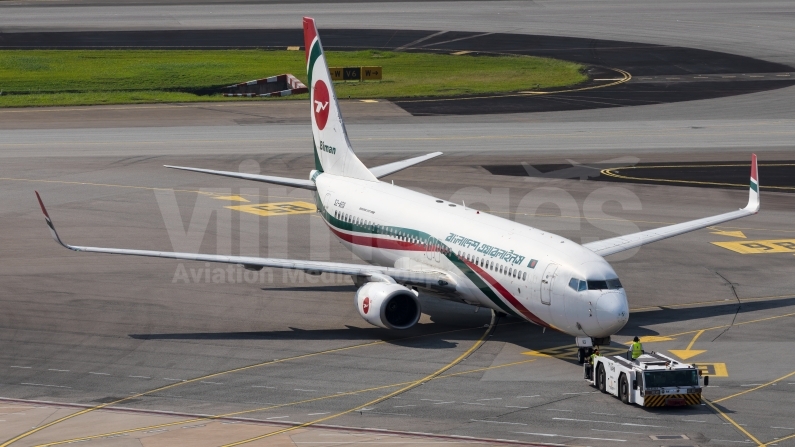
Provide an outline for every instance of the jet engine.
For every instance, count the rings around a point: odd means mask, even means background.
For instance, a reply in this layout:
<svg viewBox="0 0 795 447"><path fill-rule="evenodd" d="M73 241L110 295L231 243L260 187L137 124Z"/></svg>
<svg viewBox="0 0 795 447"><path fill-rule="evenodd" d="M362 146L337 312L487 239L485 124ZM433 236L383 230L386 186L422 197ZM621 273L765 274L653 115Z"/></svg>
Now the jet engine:
<svg viewBox="0 0 795 447"><path fill-rule="evenodd" d="M416 293L400 284L379 282L367 282L356 292L355 301L358 311L364 320L375 326L388 329L408 329L417 323L421 315L421 307Z"/></svg>

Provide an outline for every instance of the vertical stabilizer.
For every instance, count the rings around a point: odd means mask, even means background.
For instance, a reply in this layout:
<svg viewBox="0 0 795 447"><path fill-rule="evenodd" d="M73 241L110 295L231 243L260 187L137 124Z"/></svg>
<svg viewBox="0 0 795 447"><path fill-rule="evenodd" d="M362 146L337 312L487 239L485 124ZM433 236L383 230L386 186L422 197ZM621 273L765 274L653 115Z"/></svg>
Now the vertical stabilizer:
<svg viewBox="0 0 795 447"><path fill-rule="evenodd" d="M340 111L323 50L313 18L303 17L303 23L308 81L310 90L311 116L316 169L330 174L372 181L377 181L376 177L372 174L356 156L350 144Z"/></svg>

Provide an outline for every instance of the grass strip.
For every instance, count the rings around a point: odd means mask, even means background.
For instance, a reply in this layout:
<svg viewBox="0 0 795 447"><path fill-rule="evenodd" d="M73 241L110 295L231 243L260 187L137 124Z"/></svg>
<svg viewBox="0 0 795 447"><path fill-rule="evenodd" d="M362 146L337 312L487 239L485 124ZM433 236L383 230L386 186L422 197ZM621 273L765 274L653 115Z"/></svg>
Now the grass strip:
<svg viewBox="0 0 795 447"><path fill-rule="evenodd" d="M0 50L0 107L113 104L242 100L207 93L223 86L284 73L291 73L306 83L304 51L229 50ZM587 77L581 64L547 58L524 56L483 56L396 52L367 50L351 52L327 52L330 66L383 66L383 81L351 82L334 83L339 97L356 99L454 96L564 87L586 82ZM305 94L283 99L302 99Z"/></svg>

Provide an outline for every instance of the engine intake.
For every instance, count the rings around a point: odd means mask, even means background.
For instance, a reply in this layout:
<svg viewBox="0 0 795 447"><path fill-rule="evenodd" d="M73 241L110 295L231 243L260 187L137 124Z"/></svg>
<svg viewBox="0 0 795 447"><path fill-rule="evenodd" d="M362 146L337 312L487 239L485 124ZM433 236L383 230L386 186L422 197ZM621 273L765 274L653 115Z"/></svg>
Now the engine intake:
<svg viewBox="0 0 795 447"><path fill-rule="evenodd" d="M421 306L416 294L407 288L399 284L378 282L368 282L357 291L355 298L357 309L364 320L375 326L388 329L408 329L417 323L421 315Z"/></svg>

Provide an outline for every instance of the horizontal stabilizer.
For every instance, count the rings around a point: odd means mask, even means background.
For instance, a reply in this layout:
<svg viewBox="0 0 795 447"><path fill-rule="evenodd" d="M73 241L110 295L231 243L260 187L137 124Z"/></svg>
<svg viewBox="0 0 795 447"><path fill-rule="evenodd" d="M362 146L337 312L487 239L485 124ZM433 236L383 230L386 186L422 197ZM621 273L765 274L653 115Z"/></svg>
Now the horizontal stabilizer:
<svg viewBox="0 0 795 447"><path fill-rule="evenodd" d="M442 155L441 151L432 153L412 158L375 167L369 169L372 174L377 178L380 178L395 173L412 166L436 157Z"/></svg>
<svg viewBox="0 0 795 447"><path fill-rule="evenodd" d="M251 174L227 171L221 171L205 169L164 165L166 168L197 172L236 178L288 186L310 190L316 190L316 186L311 180L297 179L274 176Z"/></svg>

